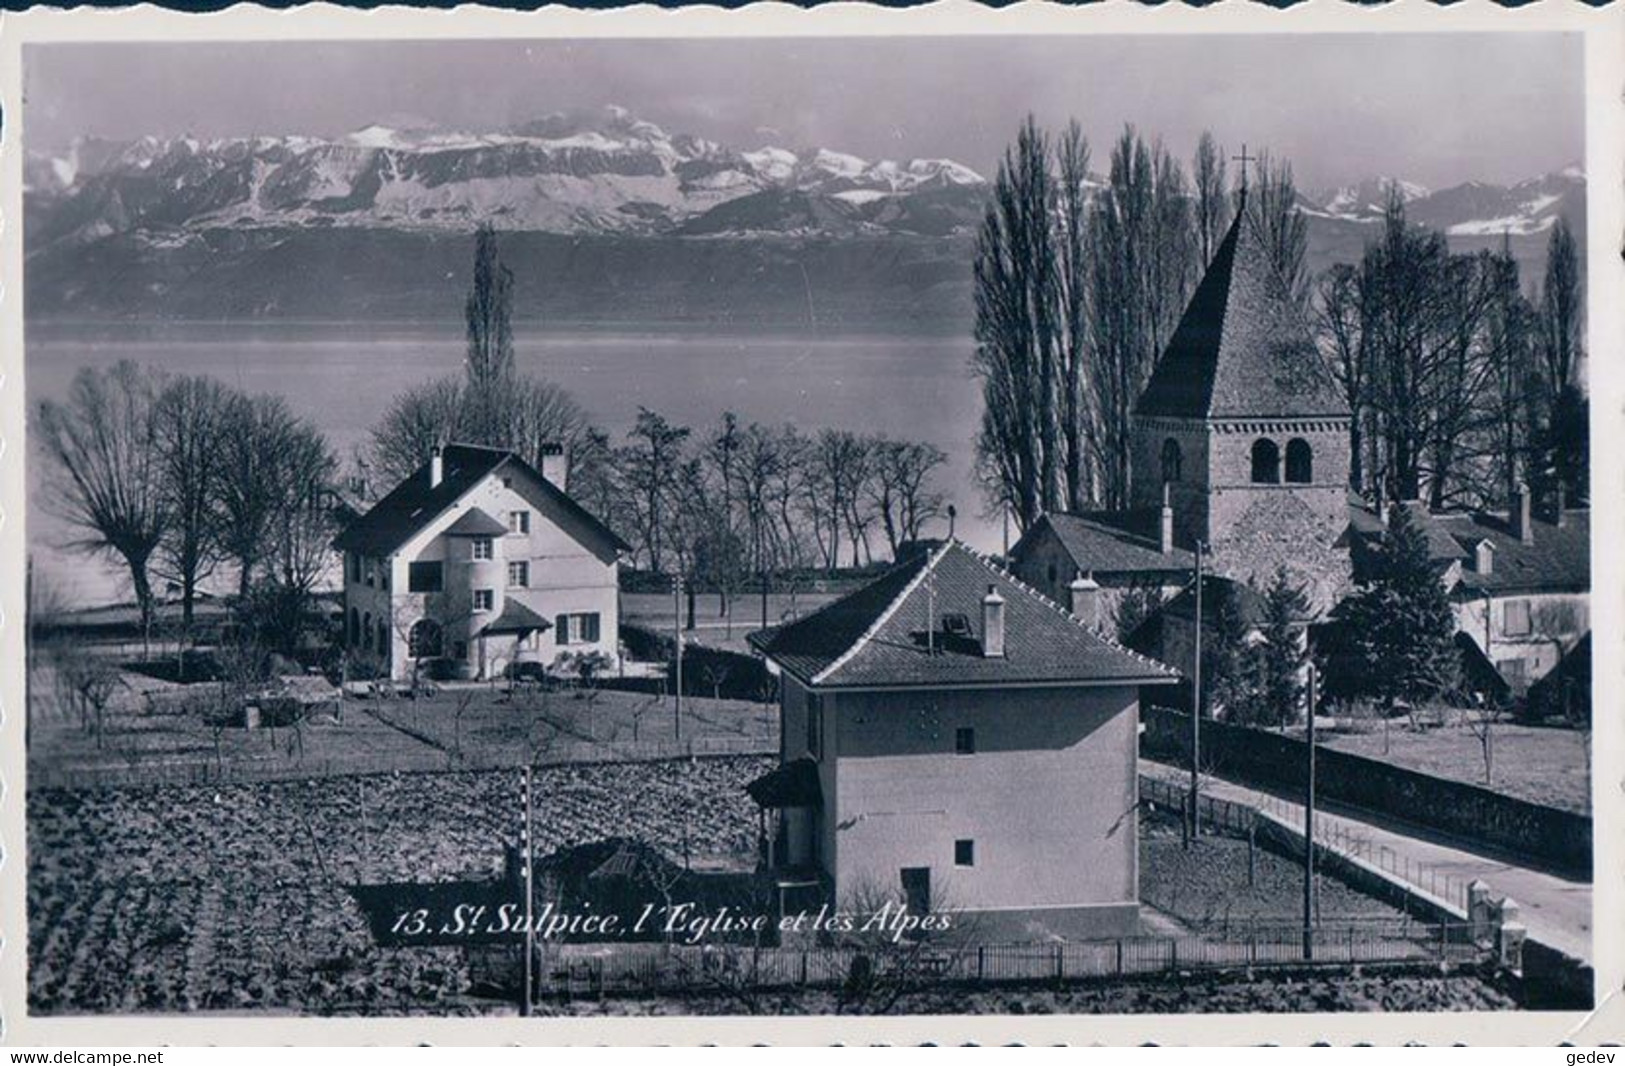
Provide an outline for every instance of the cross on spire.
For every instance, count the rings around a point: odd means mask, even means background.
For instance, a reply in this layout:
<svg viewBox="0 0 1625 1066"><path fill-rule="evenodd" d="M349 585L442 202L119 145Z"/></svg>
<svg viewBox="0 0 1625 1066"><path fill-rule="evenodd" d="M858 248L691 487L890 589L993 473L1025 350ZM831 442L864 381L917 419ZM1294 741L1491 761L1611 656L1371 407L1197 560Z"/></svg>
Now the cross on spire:
<svg viewBox="0 0 1625 1066"><path fill-rule="evenodd" d="M1258 157L1248 155L1246 146L1244 142L1240 155L1231 159L1241 164L1241 174L1240 185L1241 191L1246 192L1248 181L1248 163L1258 161Z"/></svg>

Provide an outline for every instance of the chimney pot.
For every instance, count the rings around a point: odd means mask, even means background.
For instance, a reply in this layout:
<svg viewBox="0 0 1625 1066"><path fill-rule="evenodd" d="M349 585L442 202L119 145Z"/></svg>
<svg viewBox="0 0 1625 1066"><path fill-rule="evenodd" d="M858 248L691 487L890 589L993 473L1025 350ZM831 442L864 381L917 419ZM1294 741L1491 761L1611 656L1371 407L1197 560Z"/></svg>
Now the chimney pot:
<svg viewBox="0 0 1625 1066"><path fill-rule="evenodd" d="M567 480L568 462L563 444L549 442L542 445L540 449L540 472L544 479L562 491L567 491Z"/></svg>
<svg viewBox="0 0 1625 1066"><path fill-rule="evenodd" d="M1492 542L1486 539L1481 541L1476 545L1474 566L1477 573L1487 575L1493 573L1494 553L1494 546Z"/></svg>
<svg viewBox="0 0 1625 1066"><path fill-rule="evenodd" d="M1092 630L1099 630L1101 622L1100 613L1100 586L1093 580L1092 575L1079 574L1069 585L1069 611Z"/></svg>
<svg viewBox="0 0 1625 1066"><path fill-rule="evenodd" d="M1165 555L1172 551L1174 539L1174 517L1171 505L1169 484L1165 482L1163 489L1163 501L1160 512L1159 539L1160 552Z"/></svg>
<svg viewBox="0 0 1625 1066"><path fill-rule="evenodd" d="M436 450L431 459L429 475L431 488L439 487L443 479L443 456L441 450Z"/></svg>
<svg viewBox="0 0 1625 1066"><path fill-rule="evenodd" d="M1005 654L1005 601L993 584L989 584L987 593L982 602L983 614L983 656L990 658L1003 658Z"/></svg>
<svg viewBox="0 0 1625 1066"><path fill-rule="evenodd" d="M1527 485L1520 485L1515 493L1509 517L1511 521L1512 531L1524 545L1533 542L1533 529L1531 519L1531 495Z"/></svg>

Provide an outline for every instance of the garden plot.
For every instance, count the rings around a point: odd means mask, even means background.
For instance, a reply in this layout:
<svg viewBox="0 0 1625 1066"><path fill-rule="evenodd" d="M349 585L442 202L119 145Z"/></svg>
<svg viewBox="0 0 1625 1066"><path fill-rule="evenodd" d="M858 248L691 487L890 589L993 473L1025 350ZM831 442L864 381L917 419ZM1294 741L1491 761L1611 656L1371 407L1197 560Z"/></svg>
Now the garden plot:
<svg viewBox="0 0 1625 1066"><path fill-rule="evenodd" d="M470 998L465 957L454 948L378 949L344 885L396 881L442 881L496 876L519 819L517 772L398 774L212 787L31 791L28 797L29 1002L35 1012L250 1010L381 1013L441 1013L492 1009L495 1004ZM756 838L756 811L742 787L771 765L764 757L554 767L535 772L536 839L540 851L612 836L637 836L680 860L748 856Z"/></svg>
<svg viewBox="0 0 1625 1066"><path fill-rule="evenodd" d="M1158 816L1142 816L1140 827L1140 894L1143 902L1182 923L1196 927L1230 924L1263 923L1288 924L1302 920L1303 864L1257 845L1253 858L1253 878L1249 885L1247 840L1203 834L1190 849L1184 848L1177 820ZM1317 881L1319 919L1331 923L1380 919L1404 919L1403 912L1374 897L1362 893L1323 873Z"/></svg>

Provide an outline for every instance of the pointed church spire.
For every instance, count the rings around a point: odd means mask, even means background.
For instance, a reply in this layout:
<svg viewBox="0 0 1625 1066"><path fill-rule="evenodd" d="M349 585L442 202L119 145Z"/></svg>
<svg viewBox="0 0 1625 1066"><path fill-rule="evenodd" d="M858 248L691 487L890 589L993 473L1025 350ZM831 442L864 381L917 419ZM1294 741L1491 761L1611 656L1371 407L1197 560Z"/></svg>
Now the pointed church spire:
<svg viewBox="0 0 1625 1066"><path fill-rule="evenodd" d="M1271 261L1265 243L1242 202L1135 408L1139 415L1197 419L1347 417L1348 406L1314 344L1305 319Z"/></svg>

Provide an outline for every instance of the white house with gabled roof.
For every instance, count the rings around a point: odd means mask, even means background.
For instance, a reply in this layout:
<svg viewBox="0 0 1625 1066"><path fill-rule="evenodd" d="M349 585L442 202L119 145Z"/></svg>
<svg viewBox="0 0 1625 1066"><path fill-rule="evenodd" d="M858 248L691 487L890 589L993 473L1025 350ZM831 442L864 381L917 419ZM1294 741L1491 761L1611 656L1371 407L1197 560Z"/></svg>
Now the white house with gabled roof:
<svg viewBox="0 0 1625 1066"><path fill-rule="evenodd" d="M561 655L605 654L612 664L618 659L619 562L628 545L566 494L563 452L545 454L540 472L509 450L452 444L407 478L343 531L332 544L344 556L344 612L346 645L374 662L382 674L401 680L424 668L462 678L497 678L517 663L557 664Z"/></svg>

